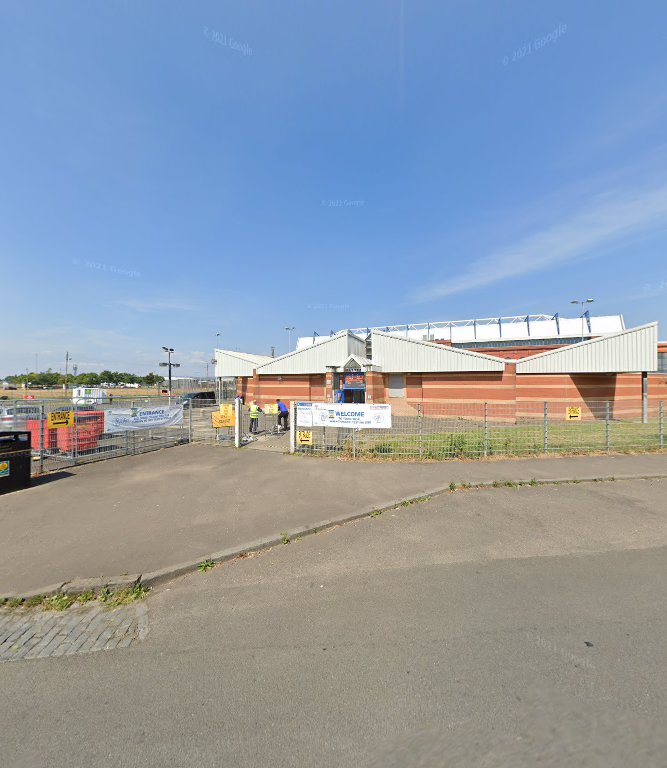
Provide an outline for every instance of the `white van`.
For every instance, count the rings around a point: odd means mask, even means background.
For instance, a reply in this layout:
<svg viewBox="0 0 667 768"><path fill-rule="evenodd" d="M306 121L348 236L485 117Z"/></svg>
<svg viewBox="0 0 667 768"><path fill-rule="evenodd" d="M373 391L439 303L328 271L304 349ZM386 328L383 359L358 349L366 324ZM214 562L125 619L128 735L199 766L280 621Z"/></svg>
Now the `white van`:
<svg viewBox="0 0 667 768"><path fill-rule="evenodd" d="M73 390L72 404L77 405L106 404L112 402L106 390L101 388L91 387L76 387Z"/></svg>

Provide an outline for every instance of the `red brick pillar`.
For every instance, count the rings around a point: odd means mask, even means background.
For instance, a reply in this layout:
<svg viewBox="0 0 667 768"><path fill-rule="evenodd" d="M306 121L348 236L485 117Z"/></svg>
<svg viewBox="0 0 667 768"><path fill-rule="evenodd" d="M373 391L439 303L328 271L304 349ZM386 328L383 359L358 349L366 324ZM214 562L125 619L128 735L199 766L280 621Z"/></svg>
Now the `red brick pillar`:
<svg viewBox="0 0 667 768"><path fill-rule="evenodd" d="M256 369L254 369L252 379L249 383L249 389L252 390L248 392L248 401L255 400L259 402L261 395L261 390L260 379Z"/></svg>
<svg viewBox="0 0 667 768"><path fill-rule="evenodd" d="M333 396L334 377L335 367L327 368L325 383L325 402L333 402L334 397Z"/></svg>
<svg viewBox="0 0 667 768"><path fill-rule="evenodd" d="M383 374L377 371L373 371L367 370L365 379L366 383L366 400L368 403L379 404L383 404L385 401L385 396L384 379Z"/></svg>

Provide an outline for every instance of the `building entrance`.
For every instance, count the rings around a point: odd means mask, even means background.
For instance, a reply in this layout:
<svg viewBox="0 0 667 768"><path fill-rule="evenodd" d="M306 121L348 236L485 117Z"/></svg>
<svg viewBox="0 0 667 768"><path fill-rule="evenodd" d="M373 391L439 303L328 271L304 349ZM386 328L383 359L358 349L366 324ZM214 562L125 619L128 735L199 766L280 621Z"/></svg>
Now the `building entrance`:
<svg viewBox="0 0 667 768"><path fill-rule="evenodd" d="M338 375L338 385L336 393L336 399L338 402L354 404L364 404L366 391L365 384L365 373L359 370L352 371L346 371Z"/></svg>

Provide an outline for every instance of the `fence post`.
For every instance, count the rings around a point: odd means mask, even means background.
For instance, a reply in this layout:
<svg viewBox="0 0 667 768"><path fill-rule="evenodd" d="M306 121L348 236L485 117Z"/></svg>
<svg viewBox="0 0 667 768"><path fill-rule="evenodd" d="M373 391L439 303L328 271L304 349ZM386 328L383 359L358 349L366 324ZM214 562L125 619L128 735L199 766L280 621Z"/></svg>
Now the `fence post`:
<svg viewBox="0 0 667 768"><path fill-rule="evenodd" d="M664 447L664 405L662 400L661 400L658 407L659 423L659 447L662 448Z"/></svg>
<svg viewBox="0 0 667 768"><path fill-rule="evenodd" d="M193 430L192 417L193 412L192 401L188 408L188 443L192 443ZM216 434L217 436L217 429Z"/></svg>
<svg viewBox="0 0 667 768"><path fill-rule="evenodd" d="M605 443L606 451L609 452L610 450L610 403L608 399L605 403Z"/></svg>
<svg viewBox="0 0 667 768"><path fill-rule="evenodd" d="M421 403L417 403L418 415L418 423L419 445L419 452L420 458L423 458L423 429L421 409Z"/></svg>
<svg viewBox="0 0 667 768"><path fill-rule="evenodd" d="M289 435L289 453L296 453L296 429L297 409L297 405L294 401L290 401L290 415L291 417L289 421L290 434Z"/></svg>
<svg viewBox="0 0 667 768"><path fill-rule="evenodd" d="M548 402L544 400L543 417L543 451L546 455L548 452Z"/></svg>
<svg viewBox="0 0 667 768"><path fill-rule="evenodd" d="M356 431L353 427L352 432L352 441L353 455L353 459L356 459L356 444L355 437Z"/></svg>
<svg viewBox="0 0 667 768"><path fill-rule="evenodd" d="M45 441L45 403L42 399L40 410L40 448L39 471L41 475L44 470Z"/></svg>
<svg viewBox="0 0 667 768"><path fill-rule="evenodd" d="M648 421L648 372L642 372L642 423L647 425Z"/></svg>
<svg viewBox="0 0 667 768"><path fill-rule="evenodd" d="M483 453L484 457L488 457L488 402L484 401L484 406L483 432Z"/></svg>
<svg viewBox="0 0 667 768"><path fill-rule="evenodd" d="M241 444L240 437L241 439L241 402L240 398L236 398L235 401L234 439L234 444L236 448L240 448Z"/></svg>

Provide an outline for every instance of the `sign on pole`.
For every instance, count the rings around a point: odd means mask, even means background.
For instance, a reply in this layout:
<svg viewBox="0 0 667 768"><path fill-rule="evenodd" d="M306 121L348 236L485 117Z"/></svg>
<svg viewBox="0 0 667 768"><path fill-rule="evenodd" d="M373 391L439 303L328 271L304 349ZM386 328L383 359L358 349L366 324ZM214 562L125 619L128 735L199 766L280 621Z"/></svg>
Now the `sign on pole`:
<svg viewBox="0 0 667 768"><path fill-rule="evenodd" d="M66 427L73 427L75 423L75 415L73 411L55 411L47 413L47 429L54 429Z"/></svg>
<svg viewBox="0 0 667 768"><path fill-rule="evenodd" d="M566 420L570 421L573 420L581 420L581 407L566 407Z"/></svg>
<svg viewBox="0 0 667 768"><path fill-rule="evenodd" d="M297 445L303 445L312 446L313 442L312 431L298 430L297 433Z"/></svg>
<svg viewBox="0 0 667 768"><path fill-rule="evenodd" d="M220 404L219 409L219 413L211 415L216 417L216 422L219 427L231 427L235 425L235 421L234 404Z"/></svg>

